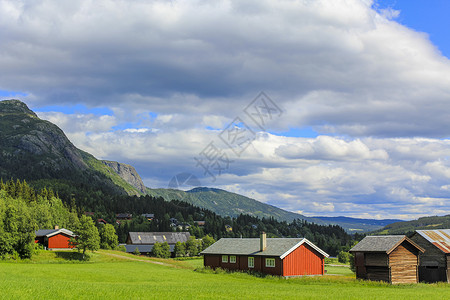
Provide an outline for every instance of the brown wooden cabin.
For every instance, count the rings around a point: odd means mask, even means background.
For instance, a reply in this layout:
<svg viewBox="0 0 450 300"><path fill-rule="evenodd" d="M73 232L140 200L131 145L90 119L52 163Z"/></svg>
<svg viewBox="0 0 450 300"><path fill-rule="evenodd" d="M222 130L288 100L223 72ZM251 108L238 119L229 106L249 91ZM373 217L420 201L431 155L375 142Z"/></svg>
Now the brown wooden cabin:
<svg viewBox="0 0 450 300"><path fill-rule="evenodd" d="M213 268L214 269L218 267L231 270L255 271L267 274L285 276L320 275L324 275L324 258L329 255L305 238L267 238L264 232L260 238L223 238L200 253L204 256L204 266Z"/></svg>
<svg viewBox="0 0 450 300"><path fill-rule="evenodd" d="M422 247L426 252L419 254L419 282L446 282L450 283L450 229L438 229L436 230L417 230L411 238L415 243Z"/></svg>
<svg viewBox="0 0 450 300"><path fill-rule="evenodd" d="M367 236L350 250L354 255L356 272L357 279L364 279L376 281L384 281L395 284L400 283L417 283L419 280L418 273L419 253L425 250L404 235L392 235L390 236Z"/></svg>

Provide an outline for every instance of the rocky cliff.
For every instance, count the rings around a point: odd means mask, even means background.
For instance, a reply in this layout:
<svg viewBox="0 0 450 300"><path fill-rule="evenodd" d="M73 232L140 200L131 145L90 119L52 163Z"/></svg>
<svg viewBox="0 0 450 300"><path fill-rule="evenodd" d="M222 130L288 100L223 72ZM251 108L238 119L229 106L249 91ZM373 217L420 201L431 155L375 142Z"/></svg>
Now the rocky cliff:
<svg viewBox="0 0 450 300"><path fill-rule="evenodd" d="M110 168L116 173L124 180L140 191L142 193L146 193L146 188L141 178L133 166L113 161L105 161L105 160L101 162Z"/></svg>
<svg viewBox="0 0 450 300"><path fill-rule="evenodd" d="M138 190L129 184L108 167L91 155L75 147L60 128L50 122L41 119L22 102L18 100L5 100L0 102L0 178L7 180L13 178L30 181L58 180L59 184L63 184L84 189L102 189L105 193L118 194L141 194Z"/></svg>

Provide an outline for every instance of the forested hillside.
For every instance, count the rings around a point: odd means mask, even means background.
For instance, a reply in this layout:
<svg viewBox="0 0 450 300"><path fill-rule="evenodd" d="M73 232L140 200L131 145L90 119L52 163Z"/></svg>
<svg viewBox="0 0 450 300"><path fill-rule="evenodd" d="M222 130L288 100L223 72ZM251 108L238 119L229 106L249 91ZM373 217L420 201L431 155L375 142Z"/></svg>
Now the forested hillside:
<svg viewBox="0 0 450 300"><path fill-rule="evenodd" d="M27 181L38 188L45 186L54 186L56 191L61 186L67 185L73 187L71 194L77 195L79 191L86 188L106 194L139 194L138 190L129 184L110 168L91 155L76 148L67 138L62 130L52 123L41 119L22 102L17 100L0 101L0 178L7 180L13 178Z"/></svg>
<svg viewBox="0 0 450 300"><path fill-rule="evenodd" d="M415 230L436 229L446 229L450 228L450 214L445 216L437 216L423 217L416 220L400 222L393 223L388 225L381 229L374 232L374 233L379 234L408 234L406 235L412 234Z"/></svg>
<svg viewBox="0 0 450 300"><path fill-rule="evenodd" d="M31 257L34 250L34 246L35 230L42 228L54 228L55 225L68 228L77 228L78 224L78 217L76 212L64 205L60 199L56 198L51 190L43 189L36 193L26 182L18 182L9 181L5 183L0 180L0 258L8 256L26 258Z"/></svg>

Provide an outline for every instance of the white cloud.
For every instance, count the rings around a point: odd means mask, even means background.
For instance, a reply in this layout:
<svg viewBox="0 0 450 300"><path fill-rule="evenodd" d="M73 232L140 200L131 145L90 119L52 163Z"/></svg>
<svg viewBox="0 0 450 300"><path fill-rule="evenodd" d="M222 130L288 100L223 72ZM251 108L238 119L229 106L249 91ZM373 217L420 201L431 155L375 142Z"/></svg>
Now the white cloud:
<svg viewBox="0 0 450 300"><path fill-rule="evenodd" d="M411 217L448 211L445 201L450 174L448 161L450 126L448 103L450 96L450 63L430 42L426 34L413 31L395 22L398 11L372 9L373 0L273 1L111 1L5 1L0 1L0 89L24 92L29 95L23 99L33 107L81 104L90 107L109 107L113 115L42 113L38 115L61 126L75 145L101 158L132 163L149 185L163 184L174 175L183 171L204 175L193 159L212 141L220 142L217 131L230 124L262 89L284 110L283 115L270 124L270 129L279 132L292 128L310 127L321 134L316 138L297 138L261 133L241 157L234 156L230 169L212 184L248 195L256 195L259 200L310 215L322 213L367 216L364 210L375 216ZM222 150L234 154L221 143Z"/></svg>

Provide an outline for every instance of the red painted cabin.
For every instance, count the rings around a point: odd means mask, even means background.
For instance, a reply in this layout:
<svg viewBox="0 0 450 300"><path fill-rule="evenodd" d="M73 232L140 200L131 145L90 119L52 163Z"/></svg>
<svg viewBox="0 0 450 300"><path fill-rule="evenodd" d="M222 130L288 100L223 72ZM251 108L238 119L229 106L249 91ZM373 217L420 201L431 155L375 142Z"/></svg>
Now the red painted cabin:
<svg viewBox="0 0 450 300"><path fill-rule="evenodd" d="M65 249L72 248L75 246L70 245L69 240L75 236L72 231L63 228L59 229L41 229L35 232L36 234L35 243L41 244L48 249Z"/></svg>
<svg viewBox="0 0 450 300"><path fill-rule="evenodd" d="M267 238L264 232L260 238L223 238L200 253L204 256L204 266L210 267L214 269L218 267L231 270L255 271L267 274L283 276L324 275L324 258L329 255L305 238Z"/></svg>

